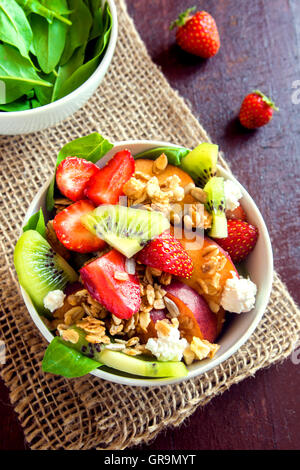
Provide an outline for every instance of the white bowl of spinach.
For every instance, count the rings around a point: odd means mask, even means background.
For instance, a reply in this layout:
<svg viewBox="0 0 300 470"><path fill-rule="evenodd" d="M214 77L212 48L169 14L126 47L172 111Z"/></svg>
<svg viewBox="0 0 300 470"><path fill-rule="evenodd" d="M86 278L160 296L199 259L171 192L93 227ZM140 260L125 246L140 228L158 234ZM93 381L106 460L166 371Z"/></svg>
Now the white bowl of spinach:
<svg viewBox="0 0 300 470"><path fill-rule="evenodd" d="M114 0L0 0L0 134L19 134L33 132L44 129L61 121L77 111L91 96L105 75L113 56L117 38L117 14Z"/></svg>

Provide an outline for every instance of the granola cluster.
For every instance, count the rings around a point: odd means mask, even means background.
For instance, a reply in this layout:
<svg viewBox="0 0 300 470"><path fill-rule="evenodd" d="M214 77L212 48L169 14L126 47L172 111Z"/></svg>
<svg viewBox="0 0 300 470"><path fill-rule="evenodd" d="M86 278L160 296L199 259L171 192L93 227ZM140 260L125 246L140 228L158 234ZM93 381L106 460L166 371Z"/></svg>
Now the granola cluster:
<svg viewBox="0 0 300 470"><path fill-rule="evenodd" d="M154 210L159 211L170 218L171 222L175 224L181 223L183 218L186 229L201 228L206 229L211 227L212 217L206 210L204 206L207 197L205 192L200 188L195 187L195 183L190 183L183 187L180 178L175 174L166 178L162 183L156 176L151 176L140 171L136 171L133 177L124 185L124 193L128 200L128 206L132 206L141 205L148 210ZM163 154L153 162L152 173L157 176L164 171L167 165L167 157ZM191 195L193 203L189 203L184 206L181 203L187 195Z"/></svg>
<svg viewBox="0 0 300 470"><path fill-rule="evenodd" d="M140 344L140 338L136 336L138 325L142 326L147 330L143 318L137 314L129 320L122 320L108 312L101 304L91 297L87 290L83 288L74 293L67 296L62 307L56 310L53 314L53 320L46 325L52 330L57 330L59 335L66 341L76 344L79 339L79 333L74 329L69 327L76 327L80 329L85 336L85 340L92 344L104 345L111 349L121 350L129 355L134 355L147 353L145 347Z"/></svg>
<svg viewBox="0 0 300 470"><path fill-rule="evenodd" d="M155 209L165 213L171 203L176 203L182 201L184 197L184 189L180 184L181 180L176 174L169 177L161 184L156 176L150 176L137 171L133 177L124 185L124 193L129 199L128 204L129 206L142 204L146 205L149 204L153 205Z"/></svg>
<svg viewBox="0 0 300 470"><path fill-rule="evenodd" d="M203 262L201 269L203 273L203 278L199 278L197 281L199 288L199 293L207 294L213 296L217 296L221 294L222 288L220 284L221 277L221 273L227 261L224 256L220 256L218 247L213 245L209 245L203 249L201 254ZM211 310L216 314L219 310L220 306L216 303L211 300L208 302Z"/></svg>
<svg viewBox="0 0 300 470"><path fill-rule="evenodd" d="M210 343L209 341L202 339L198 337L193 337L191 344L186 348L183 354L184 360L187 365L191 364L196 360L202 360L206 358L213 358L216 353L220 347L219 345Z"/></svg>

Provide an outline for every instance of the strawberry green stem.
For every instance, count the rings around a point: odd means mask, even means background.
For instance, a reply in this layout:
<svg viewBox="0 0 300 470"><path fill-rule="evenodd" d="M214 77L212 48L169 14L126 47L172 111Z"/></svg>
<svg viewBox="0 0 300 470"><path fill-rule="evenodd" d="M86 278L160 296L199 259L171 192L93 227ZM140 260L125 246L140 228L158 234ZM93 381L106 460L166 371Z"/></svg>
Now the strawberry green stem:
<svg viewBox="0 0 300 470"><path fill-rule="evenodd" d="M251 92L261 97L265 103L269 105L270 107L276 111L279 111L279 109L272 100L265 95L259 90L254 90Z"/></svg>
<svg viewBox="0 0 300 470"><path fill-rule="evenodd" d="M190 13L196 10L196 6L193 7L189 8L179 15L177 19L173 22L171 24L169 29L172 30L177 26L178 27L183 26L190 17Z"/></svg>

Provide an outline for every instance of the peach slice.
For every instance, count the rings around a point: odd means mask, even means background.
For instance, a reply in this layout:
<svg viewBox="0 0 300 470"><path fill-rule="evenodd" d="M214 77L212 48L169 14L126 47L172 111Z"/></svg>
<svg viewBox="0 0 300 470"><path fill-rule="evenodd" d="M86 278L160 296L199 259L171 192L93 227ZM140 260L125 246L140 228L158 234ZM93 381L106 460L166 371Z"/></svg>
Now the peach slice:
<svg viewBox="0 0 300 470"><path fill-rule="evenodd" d="M196 290L199 294L203 296L212 310L216 313L221 309L220 304L222 291L227 279L232 277L234 273L238 274L234 265L228 253L221 248L216 242L208 238L199 236L193 238L191 232L178 236L173 227L171 227L170 231L182 244L193 261L194 266L194 270L190 279L186 279L180 278L181 281ZM222 269L218 272L219 276L218 283L218 288L213 286L214 275L209 270L210 257L206 250L210 247L216 247L219 263L223 265Z"/></svg>
<svg viewBox="0 0 300 470"><path fill-rule="evenodd" d="M221 330L223 322L219 321L219 316L216 316L209 308L206 302L195 290L179 281L175 281L165 288L167 292L166 296L175 303L179 311L179 315L177 318L179 322L179 329L182 337L186 338L190 343L194 336L214 342ZM167 310L152 310L150 313L151 320L146 331L138 332L143 344L150 338L158 336L155 327L156 321L166 318Z"/></svg>
<svg viewBox="0 0 300 470"><path fill-rule="evenodd" d="M217 316L210 310L205 300L195 290L179 281L175 281L165 288L167 292L167 297L175 303L180 313L178 317L179 324L179 328L182 337L185 337L190 343L194 336L213 342L214 342L217 336L218 332Z"/></svg>

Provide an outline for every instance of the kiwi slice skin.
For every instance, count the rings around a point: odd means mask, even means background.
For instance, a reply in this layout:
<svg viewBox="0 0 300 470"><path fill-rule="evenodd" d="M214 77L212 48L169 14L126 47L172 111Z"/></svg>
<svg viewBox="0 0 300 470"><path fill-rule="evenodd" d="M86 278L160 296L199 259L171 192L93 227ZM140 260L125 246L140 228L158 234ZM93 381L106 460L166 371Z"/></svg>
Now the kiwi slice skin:
<svg viewBox="0 0 300 470"><path fill-rule="evenodd" d="M90 213L83 216L81 220L85 227L100 238L104 240L110 245L123 254L128 258L132 257L146 245L148 241L159 235L170 227L169 221L163 214L154 211L150 212L145 210L115 205L103 205L98 207Z"/></svg>
<svg viewBox="0 0 300 470"><path fill-rule="evenodd" d="M207 234L213 238L226 238L228 234L227 229L227 221L225 211L225 202L224 183L224 179L221 177L212 177L207 183L204 188L204 190L207 194L207 201L205 205L206 209L212 214L212 224L211 228Z"/></svg>
<svg viewBox="0 0 300 470"><path fill-rule="evenodd" d="M28 230L21 235L16 245L14 253L14 262L19 281L22 287L26 290L37 310L41 314L50 316L51 312L44 307L44 297L51 291L58 289L63 290L68 282L74 282L78 279L78 275L73 269L59 254L55 253L47 241L35 230Z"/></svg>
<svg viewBox="0 0 300 470"><path fill-rule="evenodd" d="M208 143L202 143L184 157L181 162L181 168L189 174L193 179L196 185L203 188L210 178L214 177L216 174L216 168L218 157L218 146L214 144Z"/></svg>

